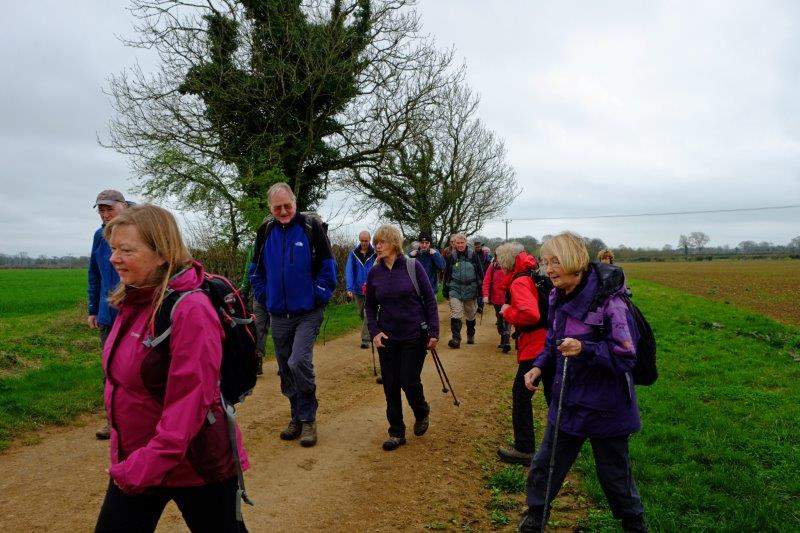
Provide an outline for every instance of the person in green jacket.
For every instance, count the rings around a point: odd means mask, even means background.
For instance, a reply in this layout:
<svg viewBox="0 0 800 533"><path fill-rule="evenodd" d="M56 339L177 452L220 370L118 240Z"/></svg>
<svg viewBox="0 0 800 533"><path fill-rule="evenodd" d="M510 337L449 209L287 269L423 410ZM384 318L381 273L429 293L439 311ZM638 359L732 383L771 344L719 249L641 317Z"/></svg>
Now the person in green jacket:
<svg viewBox="0 0 800 533"><path fill-rule="evenodd" d="M477 303L484 274L483 257L479 254L475 253L472 247L468 246L466 236L462 234L456 234L451 238L452 246L450 251L447 255L443 283L443 295L450 302L452 339L447 343L449 347L456 349L460 348L462 322L465 318L467 334L467 344L474 344L476 321Z"/></svg>

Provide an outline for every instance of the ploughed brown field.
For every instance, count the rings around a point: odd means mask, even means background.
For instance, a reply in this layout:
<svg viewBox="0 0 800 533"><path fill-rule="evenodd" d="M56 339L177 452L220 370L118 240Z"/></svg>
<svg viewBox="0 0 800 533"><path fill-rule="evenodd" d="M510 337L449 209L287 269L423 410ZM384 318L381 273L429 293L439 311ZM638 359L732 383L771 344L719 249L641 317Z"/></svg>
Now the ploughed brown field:
<svg viewBox="0 0 800 533"><path fill-rule="evenodd" d="M769 259L765 260L719 260L699 262L678 262L620 263L629 278L647 280L762 313L787 324L800 325L800 260L784 259Z"/></svg>

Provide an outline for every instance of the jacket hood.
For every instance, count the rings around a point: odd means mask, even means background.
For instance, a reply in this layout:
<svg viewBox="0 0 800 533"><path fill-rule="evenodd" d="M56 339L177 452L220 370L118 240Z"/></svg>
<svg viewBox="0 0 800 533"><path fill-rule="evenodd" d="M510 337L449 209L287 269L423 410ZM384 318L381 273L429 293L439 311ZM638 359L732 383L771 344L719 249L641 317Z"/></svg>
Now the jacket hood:
<svg viewBox="0 0 800 533"><path fill-rule="evenodd" d="M173 276L169 282L168 287L173 290L179 292L183 292L197 289L203 282L205 275L205 270L201 263L195 260L191 260L190 264L183 270Z"/></svg>
<svg viewBox="0 0 800 533"><path fill-rule="evenodd" d="M577 319L581 319L590 324L602 324L602 312L598 312L599 308L613 296L618 295L625 295L626 289L624 273L620 267L596 262L591 262L584 279L581 283L580 292L574 295L564 306L564 311ZM557 289L551 293L550 302L552 305L558 297L563 297L563 291Z"/></svg>
<svg viewBox="0 0 800 533"><path fill-rule="evenodd" d="M537 270L539 267L537 259L525 251L521 251L516 257L512 275L518 274L527 270Z"/></svg>
<svg viewBox="0 0 800 533"><path fill-rule="evenodd" d="M624 271L619 266L597 262L592 262L589 266L589 271L594 272L597 277L597 285L596 300L603 301L614 295L624 295L626 288Z"/></svg>
<svg viewBox="0 0 800 533"><path fill-rule="evenodd" d="M370 242L369 247L367 253L367 257L368 257L375 253L375 250L372 244ZM353 253L357 254L360 248L360 244L358 244L352 249L351 253Z"/></svg>

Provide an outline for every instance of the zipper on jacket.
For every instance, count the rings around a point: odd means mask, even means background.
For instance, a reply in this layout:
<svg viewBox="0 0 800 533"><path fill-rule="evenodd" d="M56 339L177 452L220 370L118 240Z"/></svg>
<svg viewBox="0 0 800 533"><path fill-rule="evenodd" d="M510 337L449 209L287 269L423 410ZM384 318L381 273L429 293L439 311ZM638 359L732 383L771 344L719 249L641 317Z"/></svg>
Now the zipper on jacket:
<svg viewBox="0 0 800 533"><path fill-rule="evenodd" d="M282 290L284 298L284 308L286 313L289 314L288 302L288 298L286 292L285 274L286 266L285 267L287 233L284 228L281 228L283 232L283 242L282 257L281 272Z"/></svg>

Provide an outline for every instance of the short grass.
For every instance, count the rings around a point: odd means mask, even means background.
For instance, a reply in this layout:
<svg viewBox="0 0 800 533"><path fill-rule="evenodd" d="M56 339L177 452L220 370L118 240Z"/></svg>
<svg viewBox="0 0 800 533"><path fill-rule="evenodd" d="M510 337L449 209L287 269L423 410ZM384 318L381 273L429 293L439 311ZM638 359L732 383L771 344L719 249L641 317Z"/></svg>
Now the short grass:
<svg viewBox="0 0 800 533"><path fill-rule="evenodd" d="M86 298L87 271L80 269L0 269L0 314L4 319L46 313L75 307L77 303Z"/></svg>
<svg viewBox="0 0 800 533"><path fill-rule="evenodd" d="M97 330L90 330L85 323L86 310L85 297L86 270L0 270L0 304L0 308L11 309L16 299L40 290L41 303L20 305L20 311L0 320L0 450L5 449L13 439L46 425L62 425L73 421L78 414L102 408L102 377L99 340ZM330 340L360 325L355 304L330 305L326 311L326 319L318 341ZM48 311L43 294L53 296L53 302ZM266 352L272 356L272 345L269 339ZM14 291L6 292L5 287L16 287ZM53 290L50 284L55 284L58 290Z"/></svg>
<svg viewBox="0 0 800 533"><path fill-rule="evenodd" d="M631 281L635 301L649 319L658 340L660 380L652 386L637 389L644 429L630 440L635 477L652 531L800 531L800 339L800 330L758 315L649 282ZM591 452L587 445L578 463L589 495L601 508L590 514L585 527L590 530L612 530L617 526L604 504L604 497L595 476Z"/></svg>

